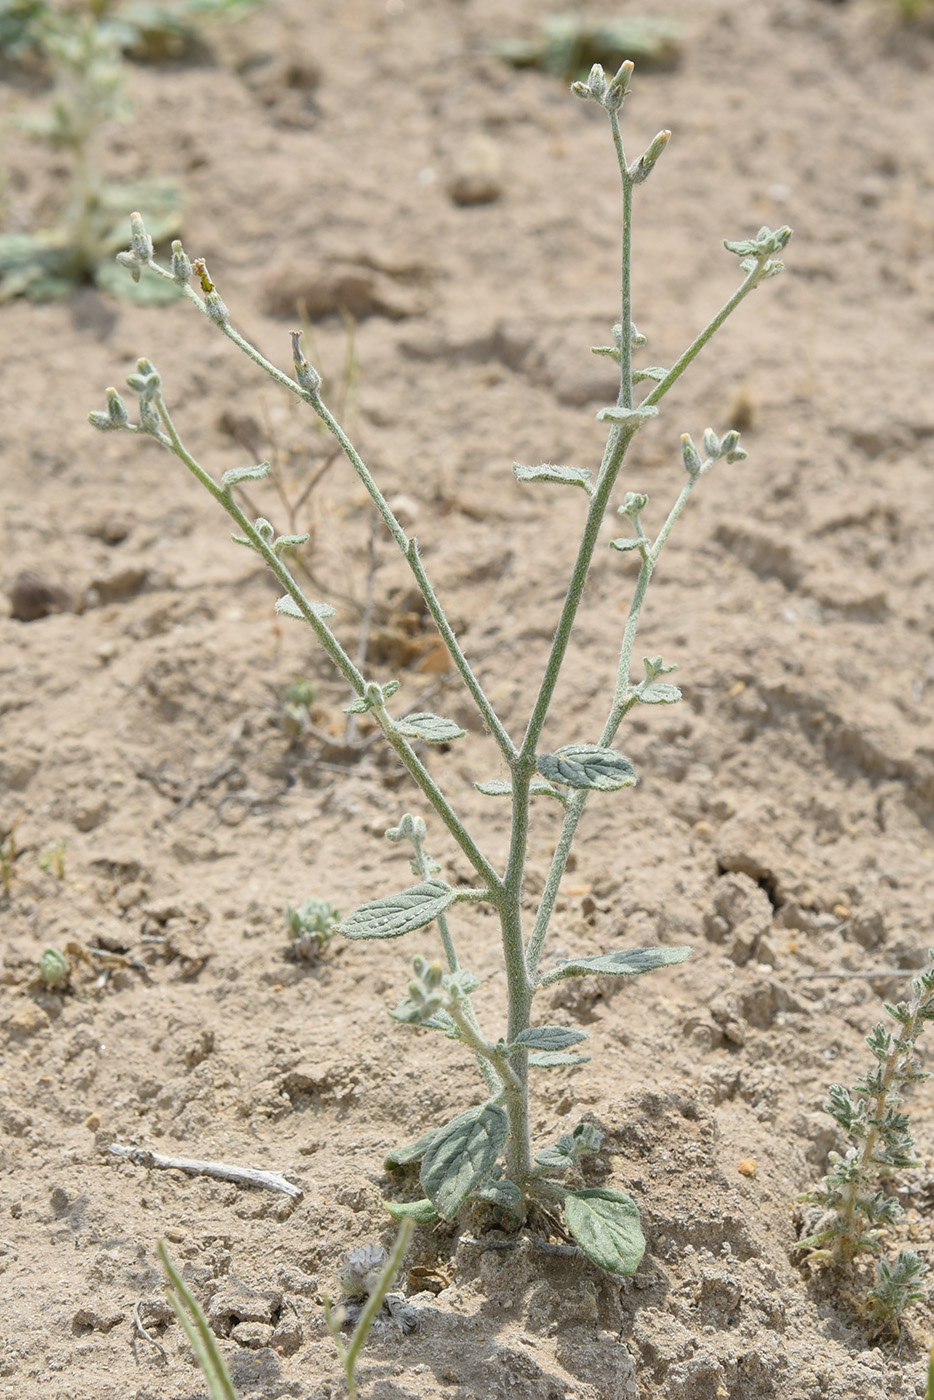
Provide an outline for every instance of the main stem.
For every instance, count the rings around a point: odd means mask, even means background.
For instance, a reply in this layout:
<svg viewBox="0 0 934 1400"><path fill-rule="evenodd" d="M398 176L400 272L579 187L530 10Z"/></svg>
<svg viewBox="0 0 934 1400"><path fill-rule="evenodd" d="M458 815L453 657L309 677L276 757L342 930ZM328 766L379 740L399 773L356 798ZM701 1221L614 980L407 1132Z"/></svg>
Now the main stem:
<svg viewBox="0 0 934 1400"><path fill-rule="evenodd" d="M523 874L527 855L531 782L535 772L535 755L565 657L609 501L636 426L612 426L587 514L582 538L539 691L520 750L511 761L513 796L511 839L501 902L499 907L509 1003L507 1041L511 1043L530 1025L537 958L530 962L524 942L521 907ZM631 276L632 188L616 112L609 114L622 183L620 383L617 406L633 407ZM522 1189L532 1168L529 1124L528 1051L514 1051L510 1061L517 1083L507 1089L505 1100L511 1126L505 1161L509 1178ZM567 831L569 848L576 822Z"/></svg>

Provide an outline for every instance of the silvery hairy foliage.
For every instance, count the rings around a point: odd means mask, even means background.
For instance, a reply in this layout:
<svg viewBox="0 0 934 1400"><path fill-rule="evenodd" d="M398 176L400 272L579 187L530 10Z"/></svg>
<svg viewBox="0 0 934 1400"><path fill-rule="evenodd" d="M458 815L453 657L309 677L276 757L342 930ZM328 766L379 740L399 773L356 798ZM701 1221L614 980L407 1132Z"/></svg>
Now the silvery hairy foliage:
<svg viewBox="0 0 934 1400"><path fill-rule="evenodd" d="M635 352L646 342L633 323L631 260L633 200L665 150L671 133L662 130L636 160L627 159L619 122L634 68L628 61L610 78L598 64L572 91L603 109L610 126L621 181L622 236L620 316L610 343L594 350L619 366L618 397L596 415L608 430L602 461L591 469L551 464L515 465L515 478L529 489L566 492L569 529L578 504L579 545L534 703L522 735L508 732L459 642L418 551L368 467L323 400L321 376L305 357L299 332L292 335L292 373L280 370L239 334L203 260L191 261L176 241L169 268L157 263L143 221L132 216L132 246L119 260L135 280L144 273L172 281L221 332L287 391L306 404L333 435L403 556L509 779L477 780L478 791L512 812L508 857L499 867L484 848L482 827L472 831L459 815L456 797L439 788L426 755L436 744L456 744L465 732L450 719L431 713L398 713L399 680L380 681L362 671L334 633L332 605L306 596L289 567L289 554L308 537L278 533L270 520L248 518L233 496L237 484L265 476L267 464L232 468L216 480L188 452L170 413L160 374L145 358L127 381L137 401L133 417L116 389L108 389L106 409L89 415L94 427L144 435L175 454L234 520L238 541L265 561L283 589L276 611L310 629L352 691L349 713L368 714L474 872L470 887L451 886L428 850L428 825L422 816L408 813L386 835L411 849L415 883L359 906L340 923L340 934L354 940L392 939L436 928L439 956L419 952L395 1017L461 1043L476 1059L484 1085L482 1099L389 1156L387 1166L419 1168L420 1198L387 1204L392 1215L422 1223L455 1218L468 1202L485 1201L503 1225L514 1227L562 1215L567 1232L590 1259L613 1274L632 1274L645 1251L637 1205L616 1188L578 1186L577 1163L600 1146L600 1132L587 1122L533 1155L529 1127L530 1081L541 1071L583 1063L584 1030L544 1022L534 1014L537 997L560 980L587 976L632 978L680 963L691 955L688 947L631 948L549 962L542 956L562 877L584 808L591 799L622 801L638 776L615 742L624 720L635 708L675 705L682 693L668 678L674 667L659 656L645 656L638 679L631 678L635 643L646 590L668 536L701 479L719 462L734 463L745 457L737 432L705 430L698 444L686 433L676 448L684 473L681 489L656 526L649 527L648 497L634 490L616 494L626 451L676 382L728 317L753 290L782 270L778 256L792 235L787 226L723 245L740 262L738 288L671 366L635 367ZM611 547L634 556L639 567L602 731L545 751L541 739L604 520L615 503L625 531ZM491 905L499 920L508 997L507 1024L492 1034L483 1029L473 1002L480 980L458 953L457 916L463 904ZM530 917L523 891L533 806L543 797L560 808L560 826L540 902Z"/></svg>

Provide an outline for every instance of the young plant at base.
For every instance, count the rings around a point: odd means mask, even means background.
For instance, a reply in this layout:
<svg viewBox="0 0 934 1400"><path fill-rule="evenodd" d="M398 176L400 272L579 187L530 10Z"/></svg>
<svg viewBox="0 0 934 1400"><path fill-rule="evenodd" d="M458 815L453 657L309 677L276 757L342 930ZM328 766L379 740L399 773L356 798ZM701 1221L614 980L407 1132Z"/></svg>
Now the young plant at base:
<svg viewBox="0 0 934 1400"><path fill-rule="evenodd" d="M384 1305L403 1261L415 1224L408 1219L401 1222L394 1245L388 1256L381 1248L365 1248L350 1255L341 1274L341 1283L349 1297L366 1297L366 1301L359 1313L348 1344L342 1337L341 1328L346 1315L344 1305L333 1308L328 1298L324 1300L326 1322L344 1371L350 1400L357 1400L356 1369L360 1354L373 1324Z"/></svg>
<svg viewBox="0 0 934 1400"><path fill-rule="evenodd" d="M644 658L642 679L630 679L635 641L646 590L662 549L695 487L720 458L732 463L744 457L736 432L704 432L701 448L685 433L679 450L687 479L654 535L645 528L646 495L628 491L618 509L628 529L611 547L636 555L640 569L624 629L612 699L598 742L576 742L542 752L542 735L601 531L627 450L635 436L724 321L757 286L782 270L776 258L792 235L787 227L724 245L740 259L741 285L670 368L634 368L633 351L645 341L633 325L631 283L632 198L665 149L670 133L660 132L641 156L628 163L618 122L634 66L626 61L612 79L597 65L572 91L601 105L609 119L622 185L622 314L611 344L595 350L620 366L618 399L596 415L609 428L606 448L597 472L566 465L514 466L518 482L566 491L582 506L580 543L535 702L521 739L508 733L458 642L418 552L368 468L321 397L321 377L303 355L300 333L292 333L294 377L283 373L237 332L203 261L191 262L176 242L170 270L153 261L152 244L138 214L132 217L132 248L120 258L136 277L145 269L175 284L224 334L278 383L309 405L333 434L409 566L442 639L510 775L508 780L477 782L480 793L509 802L512 815L509 850L504 869L497 869L422 759L423 745L455 743L465 733L455 722L431 713L393 716L390 705L400 682L379 683L362 671L328 624L334 608L305 596L285 559L302 537L278 535L268 519L249 520L233 498L234 485L266 475L267 464L235 468L216 481L188 452L171 417L157 370L144 358L127 381L139 400L136 423L115 388L107 390L107 409L89 416L94 427L146 435L175 454L237 523L237 540L263 558L284 590L276 610L309 626L355 694L348 713L369 714L477 875L473 888L451 887L426 849L427 827L421 817L408 814L386 835L412 847L415 885L358 907L340 926L350 939L390 939L437 924L443 961L420 956L396 1019L437 1030L473 1052L487 1088L486 1099L392 1156L393 1165L419 1162L424 1199L391 1207L392 1214L422 1223L455 1216L470 1199L488 1202L512 1225L563 1208L567 1229L585 1253L601 1267L619 1275L635 1271L644 1249L637 1208L629 1196L609 1188L570 1189L563 1178L580 1157L600 1145L597 1131L585 1124L533 1158L529 1130L529 1070L579 1064L584 1031L533 1021L534 997L563 979L584 976L632 977L680 963L691 954L687 946L628 949L541 965L545 940L578 824L591 793L617 793L636 784L630 761L613 747L623 720L635 707L674 704L681 693L666 677L674 668L657 655ZM499 919L509 1006L507 1024L494 1039L483 1033L471 1000L479 978L461 964L449 918L459 904L491 904ZM522 895L533 797L559 803L563 819L537 912L529 929Z"/></svg>
<svg viewBox="0 0 934 1400"><path fill-rule="evenodd" d="M914 1058L914 1046L926 1023L934 1020L934 952L929 952L932 965L912 981L912 1000L884 1007L901 1029L897 1036L879 1022L866 1041L877 1063L850 1091L838 1083L830 1086L826 1109L853 1141L845 1154L831 1153L831 1170L816 1188L798 1199L823 1207L823 1215L796 1248L809 1251L809 1261L837 1266L849 1264L859 1253L879 1254L882 1233L902 1215L897 1197L885 1193L880 1185L898 1169L918 1165L908 1114L899 1111L903 1086L931 1077ZM902 1251L893 1265L879 1263L876 1287L869 1293L874 1320L892 1322L907 1305L925 1295L918 1282L929 1267L910 1251Z"/></svg>
<svg viewBox="0 0 934 1400"><path fill-rule="evenodd" d="M339 927L340 915L328 901L307 898L297 908L287 905L286 917L293 944L294 955L301 960L313 962L325 948Z"/></svg>

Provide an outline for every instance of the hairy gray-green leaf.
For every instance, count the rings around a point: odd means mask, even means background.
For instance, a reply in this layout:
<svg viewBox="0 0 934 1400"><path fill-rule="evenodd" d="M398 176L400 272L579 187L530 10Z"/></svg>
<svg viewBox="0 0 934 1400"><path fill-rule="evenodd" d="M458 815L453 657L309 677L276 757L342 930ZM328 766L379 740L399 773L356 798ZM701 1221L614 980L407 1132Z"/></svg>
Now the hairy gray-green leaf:
<svg viewBox="0 0 934 1400"><path fill-rule="evenodd" d="M420 1161L430 1145L438 1129L430 1129L413 1142L393 1150L384 1157L383 1167L388 1171L399 1170Z"/></svg>
<svg viewBox="0 0 934 1400"><path fill-rule="evenodd" d="M590 1188L567 1194L564 1203L566 1223L570 1232L584 1253L601 1268L612 1274L627 1276L635 1272L645 1252L645 1243L635 1202L623 1193L606 1188Z"/></svg>
<svg viewBox="0 0 934 1400"><path fill-rule="evenodd" d="M466 968L460 968L454 973L443 975L442 982L444 989L458 999L466 998L480 986L480 979Z"/></svg>
<svg viewBox="0 0 934 1400"><path fill-rule="evenodd" d="M406 739L435 744L447 743L465 736L466 732L451 720L429 713L415 713L395 722L396 731Z"/></svg>
<svg viewBox="0 0 934 1400"><path fill-rule="evenodd" d="M536 757L536 767L545 778L578 789L591 789L601 791L613 791L635 785L637 780L635 771L628 759L612 750L592 745L567 745L550 754L541 754Z"/></svg>
<svg viewBox="0 0 934 1400"><path fill-rule="evenodd" d="M591 489L589 482L592 473L590 469L544 464L536 466L524 466L516 463L513 471L518 482L544 482L575 485L581 487L590 493Z"/></svg>
<svg viewBox="0 0 934 1400"><path fill-rule="evenodd" d="M624 950L605 954L572 959L563 959L541 978L539 985L545 986L569 977L595 974L632 976L648 972L661 967L679 964L687 959L693 951L691 947L682 945L669 947L652 947Z"/></svg>
<svg viewBox="0 0 934 1400"><path fill-rule="evenodd" d="M638 428L645 420L658 414L658 408L654 406L640 406L629 408L617 405L613 405L602 409L595 415L598 421L615 423L629 427Z"/></svg>
<svg viewBox="0 0 934 1400"><path fill-rule="evenodd" d="M456 898L455 891L444 881L432 879L395 894L369 902L357 908L339 926L338 931L348 938L393 938L426 926L435 920Z"/></svg>
<svg viewBox="0 0 934 1400"><path fill-rule="evenodd" d="M222 487L227 490L244 481L251 480L258 480L267 477L270 471L270 465L267 461L253 466L234 468L223 473L221 480Z"/></svg>
<svg viewBox="0 0 934 1400"><path fill-rule="evenodd" d="M680 688L672 684L664 682L657 682L650 685L644 686L637 691L636 697L639 702L649 704L673 704L682 699L682 693Z"/></svg>
<svg viewBox="0 0 934 1400"><path fill-rule="evenodd" d="M474 787L484 795L497 796L511 796L513 791L511 782L500 780L494 780L486 783L475 783ZM566 805L566 799L564 795L549 783L541 779L532 779L530 786L530 792L531 796L542 795L551 797Z"/></svg>
<svg viewBox="0 0 934 1400"><path fill-rule="evenodd" d="M568 1027L548 1025L539 1027L532 1027L520 1033L508 1048L525 1048L551 1052L564 1050L588 1038L588 1033Z"/></svg>
<svg viewBox="0 0 934 1400"><path fill-rule="evenodd" d="M401 683L397 680L392 680L383 685L372 682L367 682L363 696L359 696L348 706L344 708L344 713L351 714L358 714L367 713L377 706L381 706L399 690Z"/></svg>
<svg viewBox="0 0 934 1400"><path fill-rule="evenodd" d="M610 541L610 547L620 552L628 552L648 547L648 543L645 539L630 537L619 537Z"/></svg>
<svg viewBox="0 0 934 1400"><path fill-rule="evenodd" d="M290 595L285 594L276 601L275 610L277 614L297 619L303 621L307 620L304 614L297 603ZM322 621L326 620L335 615L335 609L330 605L325 603L309 602L308 606L311 612Z"/></svg>
<svg viewBox="0 0 934 1400"><path fill-rule="evenodd" d="M592 1124L584 1122L577 1125L571 1134L562 1135L557 1144L543 1149L536 1153L534 1160L542 1170L538 1175L550 1170L566 1171L584 1155L599 1150L603 1139L599 1130Z"/></svg>
<svg viewBox="0 0 934 1400"><path fill-rule="evenodd" d="M412 1219L416 1224L423 1225L433 1224L440 1216L430 1200L423 1199L417 1201L400 1203L384 1200L383 1204L391 1216L396 1220Z"/></svg>
<svg viewBox="0 0 934 1400"><path fill-rule="evenodd" d="M531 1053L528 1058L530 1065L543 1068L567 1066L584 1063L590 1060L590 1056L575 1055L557 1051Z"/></svg>
<svg viewBox="0 0 934 1400"><path fill-rule="evenodd" d="M489 1103L463 1113L437 1132L423 1159L420 1176L423 1188L441 1215L450 1220L455 1216L470 1193L478 1187L494 1166L508 1136L508 1120L505 1110L497 1104Z"/></svg>
<svg viewBox="0 0 934 1400"><path fill-rule="evenodd" d="M499 1178L495 1180L487 1180L473 1192L473 1198L486 1201L512 1214L518 1214L521 1204L521 1193L518 1187L508 1179Z"/></svg>

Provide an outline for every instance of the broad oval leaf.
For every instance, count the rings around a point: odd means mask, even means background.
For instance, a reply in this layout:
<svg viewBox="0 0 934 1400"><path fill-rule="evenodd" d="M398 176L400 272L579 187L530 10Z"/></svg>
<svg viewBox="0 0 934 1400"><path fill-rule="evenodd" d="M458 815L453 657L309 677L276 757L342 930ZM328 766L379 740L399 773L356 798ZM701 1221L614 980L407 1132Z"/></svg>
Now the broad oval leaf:
<svg viewBox="0 0 934 1400"><path fill-rule="evenodd" d="M491 1172L508 1136L508 1117L503 1107L489 1103L463 1113L437 1132L422 1162L420 1177L423 1188L441 1215L448 1219L454 1218L468 1196Z"/></svg>
<svg viewBox="0 0 934 1400"><path fill-rule="evenodd" d="M636 697L639 702L649 704L672 704L681 700L682 694L680 688L672 684L664 682L657 682L639 689L636 693Z"/></svg>
<svg viewBox="0 0 934 1400"><path fill-rule="evenodd" d="M546 1068L551 1067L572 1066L590 1061L591 1056L576 1055L558 1051L531 1053L528 1058L530 1066Z"/></svg>
<svg viewBox="0 0 934 1400"><path fill-rule="evenodd" d="M584 1253L601 1268L612 1274L627 1276L635 1272L644 1254L645 1243L635 1202L623 1193L606 1188L590 1188L567 1194L564 1201L566 1223L570 1232Z"/></svg>
<svg viewBox="0 0 934 1400"><path fill-rule="evenodd" d="M395 722L395 730L407 739L434 744L447 743L465 736L466 732L451 720L429 713L415 713Z"/></svg>
<svg viewBox="0 0 934 1400"><path fill-rule="evenodd" d="M524 466L516 463L513 471L518 482L535 482L540 481L552 483L576 485L590 492L589 479L592 474L590 469L544 464L536 466Z"/></svg>
<svg viewBox="0 0 934 1400"><path fill-rule="evenodd" d="M568 1027L546 1025L539 1027L532 1027L520 1033L508 1048L526 1048L551 1052L563 1050L588 1038L588 1033Z"/></svg>
<svg viewBox="0 0 934 1400"><path fill-rule="evenodd" d="M357 908L338 927L337 931L350 939L393 938L428 925L456 899L455 891L444 881L432 879L395 894L369 902Z"/></svg>
<svg viewBox="0 0 934 1400"><path fill-rule="evenodd" d="M275 610L277 614L294 618L303 621L307 620L296 601L288 594L281 597L276 601ZM326 620L335 615L335 609L330 605L325 603L309 602L310 611L320 620Z"/></svg>
<svg viewBox="0 0 934 1400"><path fill-rule="evenodd" d="M545 778L576 789L589 789L601 791L614 791L635 785L637 780L634 768L628 759L612 750L592 745L569 745L556 750L554 754L541 754L536 757L536 767Z"/></svg>
<svg viewBox="0 0 934 1400"><path fill-rule="evenodd" d="M383 1200L383 1204L391 1216L396 1220L412 1219L416 1224L423 1225L431 1224L438 1220L438 1212L428 1198L416 1201L402 1203Z"/></svg>
<svg viewBox="0 0 934 1400"><path fill-rule="evenodd" d="M679 964L691 956L693 949L689 946L682 945L669 947L653 947L623 950L611 953L573 959L559 960L556 966L542 977L539 985L544 986L569 977L595 974L632 976L648 972L661 967Z"/></svg>

